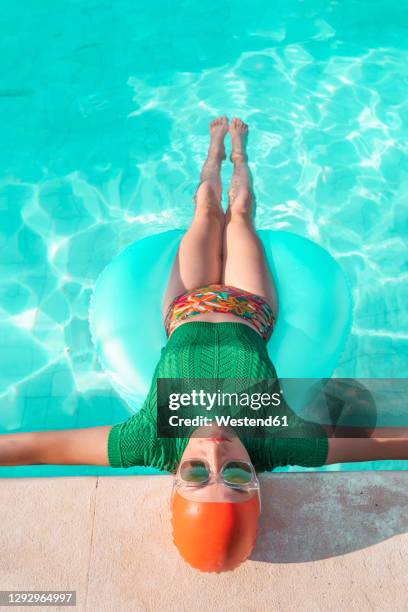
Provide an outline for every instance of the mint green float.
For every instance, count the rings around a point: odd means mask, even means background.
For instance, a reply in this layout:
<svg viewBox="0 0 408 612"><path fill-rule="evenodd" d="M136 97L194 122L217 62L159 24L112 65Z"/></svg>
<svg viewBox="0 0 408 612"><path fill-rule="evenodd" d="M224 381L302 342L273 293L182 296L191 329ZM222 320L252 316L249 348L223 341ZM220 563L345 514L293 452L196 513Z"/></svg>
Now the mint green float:
<svg viewBox="0 0 408 612"><path fill-rule="evenodd" d="M97 279L90 306L89 316L92 338L100 361L117 391L134 412L141 407L141 396L147 394L155 368L167 339L163 324L161 306L175 256L184 231L173 230L136 241L115 257ZM296 378L307 379L324 379L331 376L350 331L351 319L351 297L347 281L340 267L327 251L315 243L298 235L282 231L259 230L258 234L262 240L278 293L279 311L274 333L268 344L268 352L280 379ZM299 386L294 396L286 395L293 408L300 409Z"/></svg>

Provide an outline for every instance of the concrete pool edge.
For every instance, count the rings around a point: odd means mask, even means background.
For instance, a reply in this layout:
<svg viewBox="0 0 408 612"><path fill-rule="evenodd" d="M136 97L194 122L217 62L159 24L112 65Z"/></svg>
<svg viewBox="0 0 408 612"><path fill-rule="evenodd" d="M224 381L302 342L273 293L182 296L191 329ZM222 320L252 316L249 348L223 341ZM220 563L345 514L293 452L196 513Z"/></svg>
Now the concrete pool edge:
<svg viewBox="0 0 408 612"><path fill-rule="evenodd" d="M182 562L172 543L168 502L171 486L171 476L82 477L1 479L0 494L0 590L33 589L77 590L78 610L178 610L197 609L240 610L244 607L253 610L288 609L312 610L321 609L406 610L408 603L404 559L408 541L408 517L405 511L408 500L408 474L404 472L350 472L271 474L261 476L263 488L263 511L256 548L250 560L231 574L211 575L197 573Z"/></svg>

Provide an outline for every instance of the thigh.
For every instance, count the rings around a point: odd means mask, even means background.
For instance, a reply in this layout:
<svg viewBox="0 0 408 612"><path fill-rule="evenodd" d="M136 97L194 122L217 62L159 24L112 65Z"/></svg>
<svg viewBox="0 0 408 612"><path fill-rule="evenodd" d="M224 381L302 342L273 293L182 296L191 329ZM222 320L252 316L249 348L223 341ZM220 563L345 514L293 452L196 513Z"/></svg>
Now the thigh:
<svg viewBox="0 0 408 612"><path fill-rule="evenodd" d="M215 249L211 247L210 241L201 238L188 230L184 238L176 255L171 271L170 277L163 301L162 308L163 316L165 316L168 308L173 299L184 292L189 291L198 287L221 282L221 257L216 258L214 255Z"/></svg>
<svg viewBox="0 0 408 612"><path fill-rule="evenodd" d="M257 234L249 215L236 215L228 219L224 230L223 249L222 282L227 285L231 285L261 296L270 304L276 318L278 311L278 301L276 287L267 262L262 242Z"/></svg>
<svg viewBox="0 0 408 612"><path fill-rule="evenodd" d="M162 307L164 317L172 300L177 296L185 292L204 285L221 282L222 260L222 238L224 223L224 214L219 206L215 207L210 200L208 205L198 203L192 223L182 240L173 264L168 285L165 294Z"/></svg>
<svg viewBox="0 0 408 612"><path fill-rule="evenodd" d="M174 298L186 291L186 287L182 280L181 276L179 258L180 248L177 253L174 261L172 267L169 280L164 296L162 306L162 311L163 319L165 318L168 308Z"/></svg>

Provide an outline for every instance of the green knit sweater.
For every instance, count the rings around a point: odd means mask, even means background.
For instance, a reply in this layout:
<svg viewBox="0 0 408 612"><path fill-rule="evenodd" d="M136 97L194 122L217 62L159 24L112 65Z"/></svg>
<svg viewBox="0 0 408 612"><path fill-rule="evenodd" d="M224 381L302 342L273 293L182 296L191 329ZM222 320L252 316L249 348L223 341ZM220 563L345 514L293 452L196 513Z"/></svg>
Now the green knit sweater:
<svg viewBox="0 0 408 612"><path fill-rule="evenodd" d="M212 323L199 321L184 324L175 329L162 352L154 373L150 390L141 410L124 422L113 426L108 437L108 452L109 462L112 467L151 466L163 470L173 470L180 459L188 442L188 438L158 438L156 425L157 403L157 378L231 378L276 379L276 371L268 355L265 342L255 330L241 323L231 322ZM242 440L257 471L271 470L284 465L319 466L324 465L328 452L328 440L324 429L319 425L302 420L291 412L293 422L307 433L307 437L284 437L246 438Z"/></svg>

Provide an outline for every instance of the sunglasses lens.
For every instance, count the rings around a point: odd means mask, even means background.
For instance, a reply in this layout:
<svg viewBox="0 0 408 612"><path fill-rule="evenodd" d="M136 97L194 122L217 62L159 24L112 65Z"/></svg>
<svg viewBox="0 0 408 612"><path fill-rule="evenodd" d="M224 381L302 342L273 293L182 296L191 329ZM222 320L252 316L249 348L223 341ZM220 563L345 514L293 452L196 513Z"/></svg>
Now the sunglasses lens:
<svg viewBox="0 0 408 612"><path fill-rule="evenodd" d="M209 477L209 473L207 468L203 462L197 461L187 461L182 464L180 471L180 475L183 480L190 483L202 483L206 481Z"/></svg>
<svg viewBox="0 0 408 612"><path fill-rule="evenodd" d="M229 484L234 484L241 485L250 483L252 479L252 471L249 465L239 462L230 462L225 466L223 470L222 475L225 481Z"/></svg>

